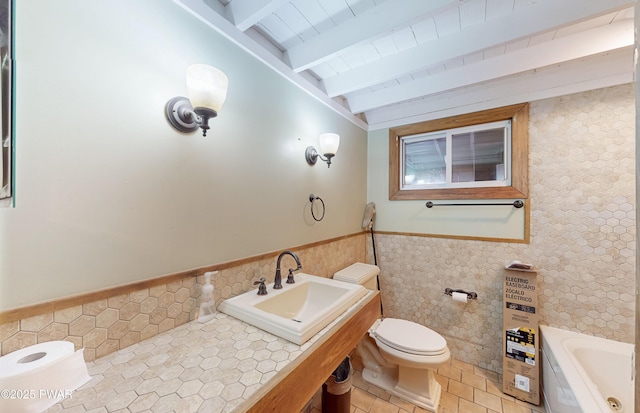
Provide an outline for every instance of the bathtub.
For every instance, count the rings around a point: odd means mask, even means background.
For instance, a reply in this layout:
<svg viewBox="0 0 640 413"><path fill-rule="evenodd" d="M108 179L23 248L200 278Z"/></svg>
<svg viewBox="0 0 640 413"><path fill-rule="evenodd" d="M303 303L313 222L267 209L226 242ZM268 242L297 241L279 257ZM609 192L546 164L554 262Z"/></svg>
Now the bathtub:
<svg viewBox="0 0 640 413"><path fill-rule="evenodd" d="M542 386L547 413L634 413L633 345L600 338L546 326L540 326L542 337Z"/></svg>

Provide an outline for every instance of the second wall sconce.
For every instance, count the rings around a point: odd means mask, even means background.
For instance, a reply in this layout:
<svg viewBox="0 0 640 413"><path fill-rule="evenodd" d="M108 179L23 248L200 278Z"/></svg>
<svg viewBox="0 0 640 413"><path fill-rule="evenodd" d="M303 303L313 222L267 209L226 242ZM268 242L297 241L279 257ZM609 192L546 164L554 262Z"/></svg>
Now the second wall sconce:
<svg viewBox="0 0 640 413"><path fill-rule="evenodd" d="M180 96L170 99L165 106L165 114L170 124L180 132L189 133L201 128L205 137L210 128L208 123L209 119L216 117L220 110L226 98L228 85L228 77L220 70L214 67L202 64L195 64L187 67L187 90L188 98Z"/></svg>
<svg viewBox="0 0 640 413"><path fill-rule="evenodd" d="M310 146L306 148L305 154L306 162L314 166L318 158L326 162L328 167L330 167L333 158L336 154L340 143L340 136L335 133L324 133L319 136L319 143L320 151L324 156L320 155L314 147Z"/></svg>

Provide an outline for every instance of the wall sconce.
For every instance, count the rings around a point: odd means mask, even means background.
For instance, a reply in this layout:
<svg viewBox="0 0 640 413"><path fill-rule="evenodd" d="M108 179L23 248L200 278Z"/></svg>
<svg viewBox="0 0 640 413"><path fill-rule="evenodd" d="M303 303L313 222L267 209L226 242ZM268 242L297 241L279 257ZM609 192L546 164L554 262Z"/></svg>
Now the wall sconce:
<svg viewBox="0 0 640 413"><path fill-rule="evenodd" d="M305 154L306 162L314 166L318 158L327 163L328 167L330 167L332 161L330 160L336 155L340 141L340 135L333 133L324 133L319 136L319 143L320 151L324 156L320 155L314 147L310 146L306 148Z"/></svg>
<svg viewBox="0 0 640 413"><path fill-rule="evenodd" d="M228 77L221 71L214 67L202 64L194 64L187 67L187 90L188 98L179 96L173 98L168 101L165 108L165 114L170 124L180 132L189 133L201 128L205 137L209 128L208 119L216 117L226 99L228 84Z"/></svg>

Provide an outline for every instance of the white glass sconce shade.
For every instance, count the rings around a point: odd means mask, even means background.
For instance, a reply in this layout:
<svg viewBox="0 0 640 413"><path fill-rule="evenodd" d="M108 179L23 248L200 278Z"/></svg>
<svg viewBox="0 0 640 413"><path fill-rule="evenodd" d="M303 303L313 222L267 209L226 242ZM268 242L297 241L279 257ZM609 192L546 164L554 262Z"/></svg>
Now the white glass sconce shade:
<svg viewBox="0 0 640 413"><path fill-rule="evenodd" d="M319 136L319 142L320 152L325 156L332 155L330 156L335 156L338 150L340 141L340 136L335 133L324 133Z"/></svg>
<svg viewBox="0 0 640 413"><path fill-rule="evenodd" d="M186 83L189 98L181 97L175 97L169 100L165 108L165 114L170 124L179 131L187 133L202 128L204 137L210 128L208 120L217 116L226 98L228 86L228 77L221 71L214 67L202 64L195 64L188 67Z"/></svg>
<svg viewBox="0 0 640 413"><path fill-rule="evenodd" d="M314 166L318 158L326 162L328 167L330 167L333 158L336 154L340 143L340 135L333 133L324 133L319 136L319 144L322 155L318 154L317 150L312 146L307 147L305 153L306 162Z"/></svg>
<svg viewBox="0 0 640 413"><path fill-rule="evenodd" d="M222 107L226 98L228 86L228 77L220 70L214 67L202 64L195 64L187 67L187 76L186 83L188 96L191 103L194 108L204 107L213 110L217 113Z"/></svg>

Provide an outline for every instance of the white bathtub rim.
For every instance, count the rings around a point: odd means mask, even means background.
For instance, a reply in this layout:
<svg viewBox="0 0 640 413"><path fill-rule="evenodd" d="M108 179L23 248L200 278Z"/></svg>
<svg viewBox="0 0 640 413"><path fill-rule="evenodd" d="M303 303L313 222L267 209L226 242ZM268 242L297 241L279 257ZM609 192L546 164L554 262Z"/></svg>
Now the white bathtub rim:
<svg viewBox="0 0 640 413"><path fill-rule="evenodd" d="M540 329L543 337L543 342L546 341L554 348L560 349L565 353L567 357L558 357L558 354L554 352L554 357L561 369L565 377L569 383L582 383L587 389L586 394L575 394L577 402L584 413L589 413L612 412L607 402L600 397L593 396L600 393L597 387L588 377L588 375L579 362L570 351L565 350L564 340L570 338L584 339L586 336L589 340L593 340L602 345L610 346L614 342L616 347L629 346L633 352L633 345L586 334L544 325L540 325ZM633 387L630 383L630 390L632 398L633 396ZM624 409L624 413L631 413L628 407ZM599 410L593 410L596 405ZM618 348L612 350L618 352ZM549 331L545 335L545 330ZM572 387L572 391L577 390Z"/></svg>
<svg viewBox="0 0 640 413"><path fill-rule="evenodd" d="M586 409L592 409L594 405L598 405L598 411L602 410L602 406L598 399L592 396L596 390L594 384L589 380L585 380L587 374L569 352L565 350L562 342L564 338L574 337L577 333L552 327L540 325L540 327L543 338L543 344L545 340L552 348L562 350L564 354L558 354L558 350L553 351L553 355L556 362L559 366L568 383L582 384L583 387L587 387L588 391L587 394L576 394L576 389L572 387L571 389L574 394L576 401L583 412L590 412ZM548 328L552 334L545 333Z"/></svg>

